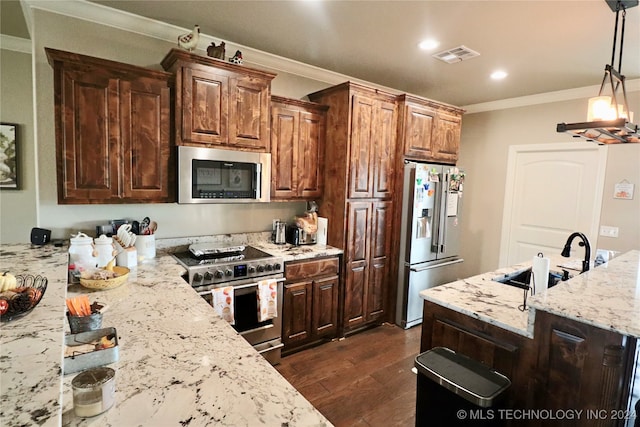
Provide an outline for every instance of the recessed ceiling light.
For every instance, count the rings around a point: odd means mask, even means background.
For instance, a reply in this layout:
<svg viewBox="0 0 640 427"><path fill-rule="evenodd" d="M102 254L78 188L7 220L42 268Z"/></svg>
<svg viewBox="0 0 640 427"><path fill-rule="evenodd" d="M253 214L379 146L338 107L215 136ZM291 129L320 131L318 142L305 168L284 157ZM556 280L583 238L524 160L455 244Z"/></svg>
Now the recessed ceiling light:
<svg viewBox="0 0 640 427"><path fill-rule="evenodd" d="M492 73L490 77L495 80L499 80L503 79L508 76L508 73L502 70L497 70Z"/></svg>
<svg viewBox="0 0 640 427"><path fill-rule="evenodd" d="M423 50L432 50L438 47L439 46L439 42L433 39L429 39L427 40L423 40L423 41L419 43L418 47Z"/></svg>

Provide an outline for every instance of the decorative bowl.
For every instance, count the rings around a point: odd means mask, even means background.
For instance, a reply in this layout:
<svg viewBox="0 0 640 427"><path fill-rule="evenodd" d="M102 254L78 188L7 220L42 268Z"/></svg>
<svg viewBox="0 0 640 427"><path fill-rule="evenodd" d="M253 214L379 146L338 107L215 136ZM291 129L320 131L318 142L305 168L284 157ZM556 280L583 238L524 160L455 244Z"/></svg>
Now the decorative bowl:
<svg viewBox="0 0 640 427"><path fill-rule="evenodd" d="M80 284L87 288L99 290L106 290L115 288L120 286L125 283L128 279L130 269L125 267L117 266L112 268L116 275L115 277L107 279L100 279L80 278Z"/></svg>
<svg viewBox="0 0 640 427"><path fill-rule="evenodd" d="M17 287L10 291L4 292L0 298L7 301L8 305L8 309L4 314L0 315L0 321L7 322L19 318L27 314L36 307L43 297L47 287L48 282L48 278L38 275L33 275L25 274L23 275L15 275L16 279Z"/></svg>

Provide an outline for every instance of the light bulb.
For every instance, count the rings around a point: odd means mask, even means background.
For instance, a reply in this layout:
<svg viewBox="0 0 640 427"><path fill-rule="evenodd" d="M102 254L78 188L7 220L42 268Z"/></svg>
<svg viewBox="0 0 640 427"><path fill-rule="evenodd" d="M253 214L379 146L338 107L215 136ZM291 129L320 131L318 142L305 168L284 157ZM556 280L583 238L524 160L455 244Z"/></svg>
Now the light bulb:
<svg viewBox="0 0 640 427"><path fill-rule="evenodd" d="M611 97L607 96L597 96L589 99L588 110L588 116L587 121L612 120L616 119L616 108L611 105Z"/></svg>

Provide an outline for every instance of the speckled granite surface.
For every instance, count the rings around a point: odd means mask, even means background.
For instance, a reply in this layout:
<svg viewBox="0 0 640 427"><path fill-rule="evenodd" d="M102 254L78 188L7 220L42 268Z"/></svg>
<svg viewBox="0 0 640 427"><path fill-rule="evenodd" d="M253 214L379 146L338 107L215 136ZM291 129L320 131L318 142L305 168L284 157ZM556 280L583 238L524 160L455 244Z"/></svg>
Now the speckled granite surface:
<svg viewBox="0 0 640 427"><path fill-rule="evenodd" d="M574 277L551 288L527 299L528 310L522 312L518 307L524 303L524 290L493 281L493 278L530 267L531 261L497 270L422 291L420 295L424 299L532 339L534 331L535 311L542 310L626 335L640 337L640 251L634 250L617 257L609 262L582 274L577 271L570 271ZM551 259L551 270L562 271L558 264L566 264L571 261L554 255Z"/></svg>
<svg viewBox="0 0 640 427"><path fill-rule="evenodd" d="M68 296L87 293L91 301L106 303L109 307L103 318L103 327L116 327L119 340L119 360L109 366L116 370L116 403L110 410L96 417L85 419L74 417L70 383L75 374L61 376L64 334L69 332L65 314L67 252L65 248L30 249L28 245L2 246L1 266L3 270L45 274L49 279L49 286L41 304L24 318L2 324L0 332L0 385L1 389L0 426L38 425L53 426L61 425L124 426L132 425L175 426L201 426L210 425L233 426L323 426L331 424L233 329L217 315L180 277L183 269L168 253L159 249L157 257L133 268L128 282L118 288L105 291L93 291L77 285L68 287Z"/></svg>
<svg viewBox="0 0 640 427"><path fill-rule="evenodd" d="M327 256L335 256L344 252L331 246L317 245L308 245L294 246L289 244L277 245L270 242L271 233L267 232L261 233L232 234L184 238L164 239L157 241L157 248L166 250L170 252L178 249L185 250L190 244L207 242L219 244L245 245L249 245L275 256L282 257L285 262Z"/></svg>
<svg viewBox="0 0 640 427"><path fill-rule="evenodd" d="M614 331L627 336L640 337L640 250L634 250L623 254L602 265L588 271L550 289L545 293L532 297L529 303L531 307L595 326L600 328Z"/></svg>

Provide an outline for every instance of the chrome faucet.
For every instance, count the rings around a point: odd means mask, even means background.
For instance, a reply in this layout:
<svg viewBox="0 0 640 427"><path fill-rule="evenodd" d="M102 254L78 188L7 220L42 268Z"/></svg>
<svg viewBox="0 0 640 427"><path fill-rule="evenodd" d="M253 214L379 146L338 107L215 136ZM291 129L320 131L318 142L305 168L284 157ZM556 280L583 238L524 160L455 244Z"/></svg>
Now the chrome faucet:
<svg viewBox="0 0 640 427"><path fill-rule="evenodd" d="M582 233L578 232L573 232L569 237L566 242L563 250L560 254L564 257L569 257L571 249L571 244L574 238L579 237L582 241L578 244L585 247L585 258L582 262L582 269L581 274L589 270L591 251L590 244L586 236Z"/></svg>

